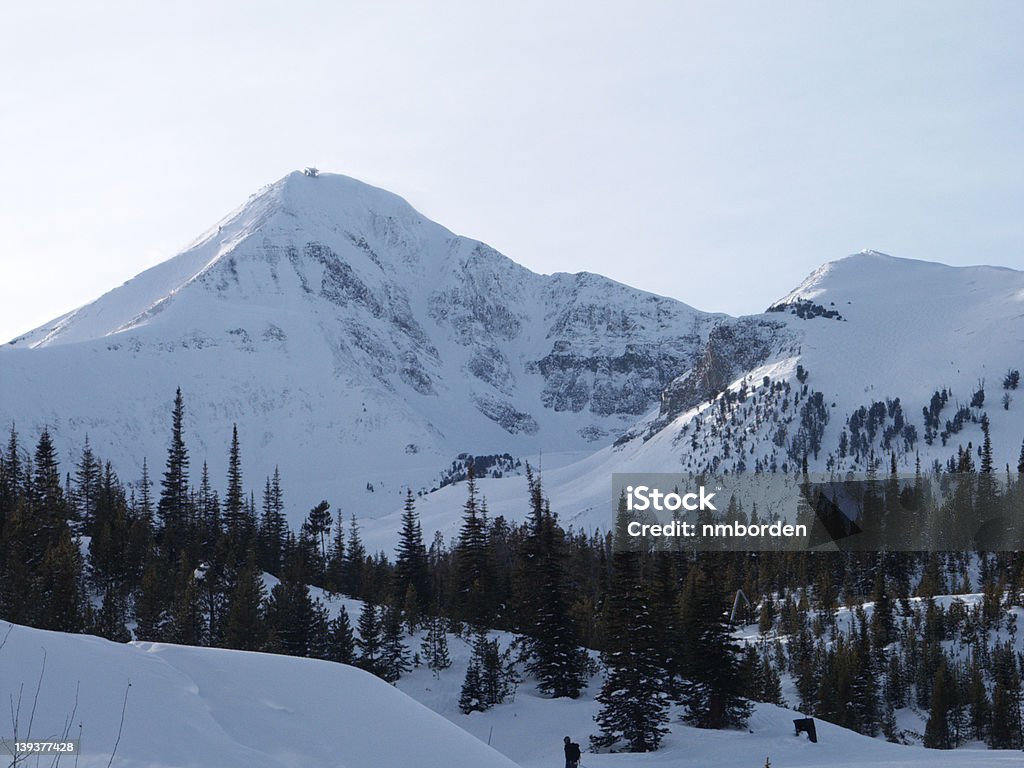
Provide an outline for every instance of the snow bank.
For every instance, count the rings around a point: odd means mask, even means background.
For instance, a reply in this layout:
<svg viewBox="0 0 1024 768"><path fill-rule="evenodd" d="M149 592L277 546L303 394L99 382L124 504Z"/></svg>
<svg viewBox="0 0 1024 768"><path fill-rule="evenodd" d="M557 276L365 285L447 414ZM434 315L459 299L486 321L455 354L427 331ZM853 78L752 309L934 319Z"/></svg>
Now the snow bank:
<svg viewBox="0 0 1024 768"><path fill-rule="evenodd" d="M0 721L0 737L13 736L7 701L22 695L20 734L24 735L38 679L43 675L31 736L37 739L60 736L74 710L70 735L76 736L81 722L82 753L77 764L82 768L105 767L117 737L125 688L130 682L122 736L116 751L114 766L242 768L402 766L421 768L514 767L514 763L390 685L358 669L328 662L263 654L147 643L117 644L97 638L36 630L0 623L0 643L6 634L7 642L0 651L0 692L5 712Z"/></svg>

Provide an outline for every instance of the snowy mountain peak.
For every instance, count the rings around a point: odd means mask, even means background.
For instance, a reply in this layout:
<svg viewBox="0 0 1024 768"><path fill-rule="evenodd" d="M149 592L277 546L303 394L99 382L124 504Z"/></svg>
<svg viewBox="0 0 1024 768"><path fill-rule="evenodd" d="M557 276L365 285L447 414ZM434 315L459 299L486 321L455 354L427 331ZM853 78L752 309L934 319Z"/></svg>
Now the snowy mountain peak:
<svg viewBox="0 0 1024 768"><path fill-rule="evenodd" d="M894 309L903 306L915 308L933 304L938 297L952 298L962 294L970 301L970 295L993 291L999 294L1004 288L1012 292L1024 286L1024 273L1007 268L986 266L955 267L933 262L896 257L873 250L867 250L840 259L827 262L813 272L792 291L771 305L769 312L802 301L832 306L830 302L873 307L888 305Z"/></svg>
<svg viewBox="0 0 1024 768"><path fill-rule="evenodd" d="M263 474L279 463L326 497L337 496L337 488L429 487L459 453L487 454L586 449L612 440L657 404L666 384L688 367L723 316L703 314L678 301L640 291L595 274L542 276L527 270L481 242L458 236L420 214L401 197L344 176L295 172L260 190L182 252L94 301L15 340L3 350L5 375L0 384L0 424L49 425L71 455L87 431L96 450L116 460L124 450L122 434L142 432L142 449L151 459L163 452L167 403L180 384L189 404L198 451L216 471L232 422L252 437L256 471ZM76 368L74 392L41 372L45 366ZM69 413L79 414L72 426L62 420ZM125 398L137 407L126 413Z"/></svg>

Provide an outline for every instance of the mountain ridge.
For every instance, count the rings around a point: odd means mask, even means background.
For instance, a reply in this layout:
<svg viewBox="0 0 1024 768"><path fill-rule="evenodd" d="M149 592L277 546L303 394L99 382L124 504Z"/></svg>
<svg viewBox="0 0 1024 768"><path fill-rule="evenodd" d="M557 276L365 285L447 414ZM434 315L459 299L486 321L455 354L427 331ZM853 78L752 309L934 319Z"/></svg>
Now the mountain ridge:
<svg viewBox="0 0 1024 768"><path fill-rule="evenodd" d="M903 444L864 446L909 462L925 442L921 409L940 388L967 402L986 372L990 395L987 409L1001 460L1009 462L1024 430L1014 407L998 414L998 378L1024 356L1024 273L1005 268L954 267L867 251L825 263L763 313L737 317L711 313L589 273L535 274L480 241L455 235L391 193L343 176L291 174L261 190L170 260L0 348L0 425L32 433L49 426L66 462L73 462L87 433L95 450L129 478L139 474L143 455L156 467L164 453L174 388L181 384L186 397L186 429L195 464L208 461L214 478L224 471L231 426L238 422L249 477L262 478L280 464L286 486L302 489L293 517L322 496L369 517L392 513L407 487L428 491L459 454L578 455L584 466L564 469L567 488L587 481L600 489L618 461L637 467L788 471L803 451L824 468L856 408L902 397ZM824 424L801 426L800 370L820 397ZM926 462L949 454L948 438L924 451ZM964 428L975 440L982 409L973 409ZM758 391L764 376L786 389L785 395ZM725 397L728 407L717 406L729 423L720 423L707 411Z"/></svg>

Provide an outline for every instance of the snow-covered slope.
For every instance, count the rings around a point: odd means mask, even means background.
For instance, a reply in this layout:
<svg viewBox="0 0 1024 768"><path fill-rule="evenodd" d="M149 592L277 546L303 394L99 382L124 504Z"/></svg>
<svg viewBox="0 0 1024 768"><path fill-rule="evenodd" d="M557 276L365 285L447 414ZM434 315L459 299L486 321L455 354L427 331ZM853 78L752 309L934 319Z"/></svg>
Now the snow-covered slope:
<svg viewBox="0 0 1024 768"><path fill-rule="evenodd" d="M607 443L655 404L666 383L685 369L719 318L592 274L538 276L479 242L457 236L423 217L401 198L344 176L293 173L265 189L178 255L89 304L14 340L0 351L0 426L15 422L26 437L49 425L66 460L88 435L97 454L111 459L127 481L138 477L143 454L155 468L163 462L175 387L181 385L186 399L186 436L195 466L208 459L214 477L222 476L233 421L239 424L243 462L255 486L280 463L286 489L302 487L303 501L329 498L365 513L395 505L406 485L430 487L457 454L580 450Z"/></svg>
<svg viewBox="0 0 1024 768"><path fill-rule="evenodd" d="M1024 368L1024 272L994 267L954 267L866 252L825 264L764 314L716 324L698 355L696 364L667 386L659 406L641 418L625 437L579 459L544 470L545 489L564 524L607 530L611 522L610 475L623 472L796 472L806 452L810 470L865 470L873 457L886 472L893 453L900 472L913 473L918 457L924 470L955 455L959 446L981 447L983 414L989 421L996 468L1016 468L1024 434L1024 389L1003 389L1007 371ZM446 487L419 502L422 517L452 537L457 531L464 488ZM525 483L521 477L481 481L491 514L523 518ZM386 547L398 529L397 512L368 524L370 540ZM942 390L947 396L930 429L922 412ZM981 387L985 393L982 405L970 405Z"/></svg>
<svg viewBox="0 0 1024 768"><path fill-rule="evenodd" d="M357 669L328 662L263 654L144 643L122 645L96 638L37 630L1 624L0 696L22 700L20 735L26 735L28 714L42 673L39 698L30 735L39 740L67 734L82 741L78 764L84 768L105 767L116 742L116 767L185 768L365 766L400 767L520 766L534 768L561 764L561 739L568 733L585 747L594 727L596 679L580 701L541 699L525 681L511 702L466 717L456 707L469 650L463 642L450 638L454 665L436 678L424 667L404 676L395 688ZM846 767L997 766L1019 764L1019 753L966 748L947 752L890 744L818 720L818 745L793 736L792 719L800 713L770 705L758 705L746 731L704 731L681 725L675 716L661 750L652 754L585 754L583 764L590 768L646 766L716 766L740 768L763 766L767 756L775 768L814 766ZM117 739L126 686L130 682L121 739ZM14 735L6 725L2 736Z"/></svg>
<svg viewBox="0 0 1024 768"><path fill-rule="evenodd" d="M68 735L82 740L80 758L63 760L87 768L106 767L116 743L116 766L158 768L285 768L312 768L318 766L417 766L437 768L489 766L514 768L513 762L378 678L352 667L303 658L145 643L123 645L92 637L48 632L0 623L0 681L5 714L0 736L14 736L9 714L21 697L19 736L42 740Z"/></svg>

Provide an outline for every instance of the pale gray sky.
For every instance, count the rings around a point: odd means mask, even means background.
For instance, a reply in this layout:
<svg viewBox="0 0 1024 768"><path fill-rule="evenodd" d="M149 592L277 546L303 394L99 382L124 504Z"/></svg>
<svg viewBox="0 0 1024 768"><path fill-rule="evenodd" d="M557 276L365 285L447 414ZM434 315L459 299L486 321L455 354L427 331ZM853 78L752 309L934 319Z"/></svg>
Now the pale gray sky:
<svg viewBox="0 0 1024 768"><path fill-rule="evenodd" d="M537 272L592 270L709 310L759 312L822 262L865 248L956 264L989 263L1024 268L1024 2L830 2L576 3L386 2L66 2L6 4L0 15L0 335L6 339L87 301L174 253L258 188L307 163L387 187L454 232L480 238Z"/></svg>

